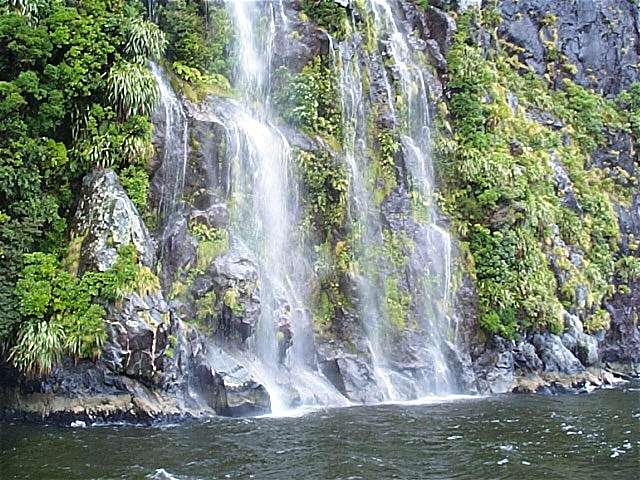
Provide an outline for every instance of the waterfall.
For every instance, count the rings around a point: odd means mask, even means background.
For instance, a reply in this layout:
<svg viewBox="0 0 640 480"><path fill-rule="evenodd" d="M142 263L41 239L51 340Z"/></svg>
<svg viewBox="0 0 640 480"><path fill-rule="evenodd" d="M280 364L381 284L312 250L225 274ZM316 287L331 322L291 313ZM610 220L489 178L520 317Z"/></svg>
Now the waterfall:
<svg viewBox="0 0 640 480"><path fill-rule="evenodd" d="M297 184L293 166L291 148L285 136L274 124L270 106L271 88L270 84L272 49L277 22L284 29L282 2L234 2L227 3L227 8L239 38L236 51L237 65L233 82L240 95L239 102L220 102L216 110L230 133L229 158L234 172L231 189L234 205L231 232L253 256L259 265L261 277L261 314L253 341L258 363L255 367L269 390L274 411L286 409L293 403L308 404L345 404L345 400L321 374L314 360L315 354L312 323L306 284L311 272L308 253L297 239L301 215ZM294 340L285 360L278 359L278 327L284 324L290 326Z"/></svg>
<svg viewBox="0 0 640 480"><path fill-rule="evenodd" d="M359 310L368 338L374 373L385 400L398 400L435 393L452 393L455 389L455 379L444 351L454 352L455 325L451 321L449 290L451 281L451 240L448 233L436 223L437 211L434 205L433 166L431 156L431 121L429 115L429 95L423 67L416 59L410 33L403 30L399 23L398 3L385 0L371 0L365 3L366 14L373 16L375 34L383 49L366 55L357 34L332 49L340 87L344 126L344 156L350 172L350 220L352 228L359 230L357 250L360 254L359 263L363 264L357 280L360 301ZM416 244L416 252L403 273L411 280L412 307L423 336L421 347L432 365L434 374L421 379L407 378L393 369L393 346L389 343L390 327L389 314L383 303L385 278L394 267L380 258L367 259L367 252L380 251L384 244L382 214L373 201L376 186L367 181L367 170L370 166L368 138L366 132L367 118L372 109L367 92L363 92L363 77L374 72L363 72L363 65L378 65L387 103L400 138L401 151L407 171L405 180L408 196L419 201L424 208L423 217L412 227L417 231L412 236ZM392 82L384 66L384 54L391 59Z"/></svg>
<svg viewBox="0 0 640 480"><path fill-rule="evenodd" d="M178 99L161 68L155 63L151 62L150 67L159 87L160 95L160 103L159 108L163 117L164 126L162 133L163 144L162 159L159 168L158 176L161 180L160 195L157 206L159 225L164 226L169 218L175 211L180 201L185 182L185 175L189 152L188 143L189 134L187 118L183 108L182 102Z"/></svg>
<svg viewBox="0 0 640 480"><path fill-rule="evenodd" d="M410 31L400 22L399 3L391 0L365 0L359 4L371 18L379 49L367 50L358 31L340 43L329 38L339 90L343 125L340 151L335 153L347 168L349 180L347 226L355 260L352 276L355 320L364 335L362 349L344 354L348 358L361 357L354 364L373 393L365 397L367 401L401 401L458 391L450 356L455 355L456 323L452 320L450 295L452 242L446 230L438 225L438 212L435 206L428 82ZM298 230L303 218L303 198L289 130L272 109L272 80L276 38L285 37L292 22L282 0L258 2L228 0L223 4L234 29L232 85L235 93L231 98L210 97L200 106L178 100L158 65L150 65L161 90L163 149L156 188L161 235L174 235L171 225L184 211L180 207L189 165L191 133L204 126L189 126L190 117L204 118L227 139L220 143L226 178L220 180L211 166L203 179L197 178L199 191L214 192L229 205L231 249L254 263L258 271L260 315L252 333L240 349L223 342L218 345L268 391L274 413L287 411L294 406L348 405L344 390L332 376L330 382L319 366L316 335L312 315L313 250ZM398 144L397 180L387 198L381 200L372 172L377 139L370 129L378 101L385 110L385 128L392 129ZM390 310L388 298L390 288L398 289L401 282L407 293L401 326ZM421 214L392 224L385 201L401 202L402 215L411 216L412 205L417 203ZM384 253L390 241L411 244L403 259L391 259ZM290 333L290 339L283 343L283 331ZM376 86L368 87L371 77L376 77Z"/></svg>
<svg viewBox="0 0 640 480"><path fill-rule="evenodd" d="M343 133L344 159L350 171L349 185L349 220L352 229L358 231L356 250L363 270L356 280L360 303L359 314L366 330L374 375L381 392L381 400L399 400L403 398L396 390L385 353L387 346L384 341L385 331L388 321L383 303L384 297L381 293L383 280L380 275L372 274L379 259L370 258L368 252L379 251L383 243L383 229L379 213L374 204L372 188L368 185L367 168L369 148L366 129L367 115L366 102L363 87L363 76L356 44L348 42L341 43L336 50L332 41L331 49L339 74L339 81L343 119Z"/></svg>

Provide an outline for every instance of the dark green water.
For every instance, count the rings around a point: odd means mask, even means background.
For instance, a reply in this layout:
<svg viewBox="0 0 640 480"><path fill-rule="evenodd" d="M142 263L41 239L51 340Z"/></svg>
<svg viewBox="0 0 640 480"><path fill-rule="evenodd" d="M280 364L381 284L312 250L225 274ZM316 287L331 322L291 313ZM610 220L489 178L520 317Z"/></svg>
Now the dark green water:
<svg viewBox="0 0 640 480"><path fill-rule="evenodd" d="M0 424L0 479L163 479L167 478L196 479L250 478L261 479L547 479L640 479L640 391L637 384L620 389L599 391L588 395L546 397L538 396L507 396L458 400L424 405L390 405L318 411L294 418L219 419L164 427L103 426L84 429L13 424Z"/></svg>

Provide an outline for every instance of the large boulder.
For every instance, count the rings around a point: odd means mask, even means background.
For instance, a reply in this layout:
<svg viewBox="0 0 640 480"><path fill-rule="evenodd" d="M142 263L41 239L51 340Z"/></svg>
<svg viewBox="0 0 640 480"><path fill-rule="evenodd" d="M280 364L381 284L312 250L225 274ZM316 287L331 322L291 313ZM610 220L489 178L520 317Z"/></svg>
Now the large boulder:
<svg viewBox="0 0 640 480"><path fill-rule="evenodd" d="M214 259L203 274L197 277L190 288L194 301L192 315L200 321L204 321L210 325L213 334L241 345L253 334L261 313L259 282L259 275L256 267L252 260L238 247L225 254Z"/></svg>
<svg viewBox="0 0 640 480"><path fill-rule="evenodd" d="M582 323L577 316L565 312L564 319L566 330L561 336L562 344L575 355L585 367L593 366L599 361L598 353L598 344L596 338L589 335L584 332Z"/></svg>
<svg viewBox="0 0 640 480"><path fill-rule="evenodd" d="M79 275L86 271L107 271L116 263L119 247L133 244L137 250L140 262L144 265L152 267L155 263L155 244L137 210L118 181L118 177L113 171L98 169L84 178L80 200L72 227L72 236L79 245L80 257L77 267Z"/></svg>
<svg viewBox="0 0 640 480"><path fill-rule="evenodd" d="M264 386L252 375L250 371L232 356L221 349L212 346L210 356L211 362L223 381L224 387L224 403L218 414L233 416L255 415L269 412L271 408L270 398Z"/></svg>
<svg viewBox="0 0 640 480"><path fill-rule="evenodd" d="M544 372L557 372L570 375L585 371L585 368L581 363L563 343L559 336L548 333L543 334L536 334L533 339L533 343L544 365Z"/></svg>
<svg viewBox="0 0 640 480"><path fill-rule="evenodd" d="M348 352L334 341L319 343L318 350L318 362L320 369L329 382L343 395L352 401L360 403L368 403L382 401L384 398L376 382L375 375L369 361L365 361L363 355L358 355Z"/></svg>

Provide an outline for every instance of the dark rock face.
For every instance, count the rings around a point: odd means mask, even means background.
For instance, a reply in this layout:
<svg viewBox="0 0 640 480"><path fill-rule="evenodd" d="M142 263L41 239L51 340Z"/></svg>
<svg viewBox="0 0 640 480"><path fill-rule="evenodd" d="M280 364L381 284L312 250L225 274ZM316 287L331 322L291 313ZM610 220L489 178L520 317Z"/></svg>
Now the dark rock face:
<svg viewBox="0 0 640 480"><path fill-rule="evenodd" d="M636 66L640 61L638 8L633 2L614 0L579 0L575 1L537 0L501 0L498 5L503 18L499 33L509 41L524 49L521 58L539 74L544 74L552 63L549 59L549 46L556 42L555 47L576 67L575 82L593 88L607 95L614 95L640 79L640 75Z"/></svg>
<svg viewBox="0 0 640 480"><path fill-rule="evenodd" d="M208 270L207 277L212 281L212 288L216 293L216 298L220 299L219 304L218 328L222 330L225 337L229 339L238 338L242 343L254 333L254 328L260 316L260 302L258 282L258 273L254 264L250 259L237 252L233 251L222 257L217 258Z"/></svg>
<svg viewBox="0 0 640 480"><path fill-rule="evenodd" d="M503 339L498 337L494 337L490 346L475 360L476 376L479 390L483 392L498 393L504 393L509 392L513 389L514 379L514 357L512 351L512 343Z"/></svg>
<svg viewBox="0 0 640 480"><path fill-rule="evenodd" d="M279 28L274 44L274 57L273 69L284 66L294 72L298 72L312 59L317 55L329 53L330 44L328 35L310 22L301 21L302 4L298 1L288 0L283 2L289 30ZM300 35L290 35L290 31L296 31Z"/></svg>
<svg viewBox="0 0 640 480"><path fill-rule="evenodd" d="M168 336L170 331L169 310L161 295L147 295L143 297L135 292L124 299L121 306L109 306L109 317L107 321L107 327L109 342L104 346L102 360L111 371L138 379L148 384L158 383L158 377L164 366L164 357L169 344Z"/></svg>
<svg viewBox="0 0 640 480"><path fill-rule="evenodd" d="M192 265L196 264L198 241L190 235L187 218L181 215L182 210L180 210L171 217L163 233L160 243L159 256L162 261L162 268L159 273L162 285L165 290L169 290L173 281L175 281L179 273L186 270Z"/></svg>

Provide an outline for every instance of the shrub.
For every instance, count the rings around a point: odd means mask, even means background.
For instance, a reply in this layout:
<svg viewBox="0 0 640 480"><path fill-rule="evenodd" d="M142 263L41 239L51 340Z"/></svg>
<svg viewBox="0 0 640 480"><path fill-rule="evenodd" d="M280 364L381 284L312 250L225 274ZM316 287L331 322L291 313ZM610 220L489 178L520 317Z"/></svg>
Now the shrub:
<svg viewBox="0 0 640 480"><path fill-rule="evenodd" d="M57 321L33 320L24 323L21 327L15 344L10 352L9 359L17 369L30 375L42 375L48 373L59 360L63 349L64 335L63 327Z"/></svg>
<svg viewBox="0 0 640 480"><path fill-rule="evenodd" d="M155 79L149 70L143 66L136 63L123 61L113 66L110 71L107 78L107 86L108 96L114 108L119 113L120 117L125 119L134 115L150 115L157 104L160 95L159 88Z"/></svg>
<svg viewBox="0 0 640 480"><path fill-rule="evenodd" d="M165 35L156 24L141 18L134 18L129 21L127 36L127 40L124 49L124 53L133 61L140 64L144 64L150 59L157 60L161 58L164 52L166 44Z"/></svg>
<svg viewBox="0 0 640 480"><path fill-rule="evenodd" d="M300 73L292 75L286 67L281 67L278 71L279 88L277 89L275 101L280 109L285 120L300 128L310 134L319 134L329 139L334 143L338 143L337 139L342 138L342 116L340 103L335 101L339 96L335 73L327 64L327 59L317 56L304 67Z"/></svg>
<svg viewBox="0 0 640 480"><path fill-rule="evenodd" d="M345 39L349 28L347 10L333 0L302 0L301 3L303 11L313 22L339 40Z"/></svg>
<svg viewBox="0 0 640 480"><path fill-rule="evenodd" d="M122 170L119 175L120 182L139 212L145 211L147 206L149 186L149 178L146 169L132 165Z"/></svg>

